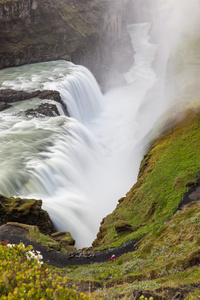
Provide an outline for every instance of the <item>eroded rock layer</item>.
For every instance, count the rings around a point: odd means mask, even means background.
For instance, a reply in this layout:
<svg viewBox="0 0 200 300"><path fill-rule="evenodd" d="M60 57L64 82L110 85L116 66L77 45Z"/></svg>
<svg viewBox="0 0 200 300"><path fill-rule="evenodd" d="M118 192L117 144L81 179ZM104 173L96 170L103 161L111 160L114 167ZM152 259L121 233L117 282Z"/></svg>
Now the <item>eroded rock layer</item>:
<svg viewBox="0 0 200 300"><path fill-rule="evenodd" d="M130 38L126 29L126 16L129 0L114 0L92 1L68 0L45 0L41 1L35 0L0 0L0 69L3 68L44 61L64 59L86 66L92 71L102 86L109 86L108 79L110 74L115 75L115 82L122 82L121 73L130 66L133 54Z"/></svg>
<svg viewBox="0 0 200 300"><path fill-rule="evenodd" d="M6 224L8 222L17 222L30 225L36 225L42 233L46 234L50 234L55 232L55 229L53 225L47 212L45 211L41 208L42 204L42 200L22 199L21 198L7 197L0 195L0 225Z"/></svg>

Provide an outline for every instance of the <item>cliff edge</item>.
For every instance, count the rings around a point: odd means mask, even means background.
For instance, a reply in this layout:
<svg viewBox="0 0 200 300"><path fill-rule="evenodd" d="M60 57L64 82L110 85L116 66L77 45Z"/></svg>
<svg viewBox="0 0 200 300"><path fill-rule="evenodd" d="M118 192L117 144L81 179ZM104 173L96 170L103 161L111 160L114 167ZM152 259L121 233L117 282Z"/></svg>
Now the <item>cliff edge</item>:
<svg viewBox="0 0 200 300"><path fill-rule="evenodd" d="M111 83L123 81L122 72L128 69L132 61L133 51L129 35L126 29L126 17L129 0L104 0L100 2L95 0L82 2L79 0L67 1L61 0L45 0L41 1L35 0L0 0L0 69L15 66L45 61L64 59L75 63L84 65L92 71L102 87L108 87L110 83L108 81L112 74L116 79Z"/></svg>

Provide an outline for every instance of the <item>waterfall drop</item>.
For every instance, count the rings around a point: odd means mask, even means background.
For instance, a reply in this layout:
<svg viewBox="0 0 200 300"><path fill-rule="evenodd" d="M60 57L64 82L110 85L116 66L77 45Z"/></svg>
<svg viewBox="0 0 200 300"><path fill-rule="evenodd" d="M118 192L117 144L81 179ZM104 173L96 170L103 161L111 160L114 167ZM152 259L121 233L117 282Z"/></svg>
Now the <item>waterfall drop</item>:
<svg viewBox="0 0 200 300"><path fill-rule="evenodd" d="M146 93L156 80L155 74L151 67L155 52L156 46L149 42L149 33L150 24L139 24L128 27L135 46L135 64L125 76L127 80L127 85L111 91L103 96L93 76L86 68L63 61L48 62L1 70L0 88L10 88L20 90L50 89L59 91L63 102L67 105L71 118L63 115L52 118L32 118L24 116L23 112L28 105L32 106L38 99L17 103L14 107L0 113L0 140L1 144L0 155L0 193L9 196L16 196L39 199L43 199L43 209L47 210L57 230L61 231L65 230L70 232L75 239L77 248L90 246L96 235L102 219L115 208L118 200L126 194L136 180L140 162L143 155L142 148L142 141L150 126L147 121L147 127L140 134L140 123L137 116Z"/></svg>

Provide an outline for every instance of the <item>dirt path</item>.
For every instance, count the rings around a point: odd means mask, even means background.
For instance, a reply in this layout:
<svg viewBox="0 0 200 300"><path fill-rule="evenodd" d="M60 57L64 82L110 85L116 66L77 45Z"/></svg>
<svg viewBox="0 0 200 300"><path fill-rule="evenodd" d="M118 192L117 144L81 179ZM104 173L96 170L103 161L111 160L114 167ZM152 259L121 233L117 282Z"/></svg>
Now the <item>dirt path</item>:
<svg viewBox="0 0 200 300"><path fill-rule="evenodd" d="M39 244L28 239L24 237L15 235L11 235L0 233L0 241L8 240L9 243L18 244L21 242L27 247L29 245L33 245L34 249L40 251L43 256L43 262L60 268L64 268L70 265L80 265L98 263L103 262L110 261L111 255L114 254L118 257L124 254L135 250L135 247L136 241L131 241L127 242L120 246L116 248L107 250L100 251L88 254L81 253L78 255L70 257L68 254L64 254L59 252L52 251L48 251L45 247L43 247Z"/></svg>
<svg viewBox="0 0 200 300"><path fill-rule="evenodd" d="M43 247L38 243L32 241L22 236L17 235L13 235L0 231L0 240L2 241L7 240L11 243L17 244L23 242L25 246L33 245L34 249L40 251L43 256L43 261L48 264L61 268L64 268L70 265L83 265L88 264L99 263L103 262L110 261L111 255L114 254L118 257L126 253L131 252L135 250L135 245L138 241L131 241L127 242L120 246L116 248L90 253L84 254L85 253L80 253L77 255L70 256L69 254L65 254L58 252L50 251ZM177 209L179 210L183 209L184 206L194 201L200 201L200 173L199 171L197 181L191 186L187 193L183 195L182 201Z"/></svg>

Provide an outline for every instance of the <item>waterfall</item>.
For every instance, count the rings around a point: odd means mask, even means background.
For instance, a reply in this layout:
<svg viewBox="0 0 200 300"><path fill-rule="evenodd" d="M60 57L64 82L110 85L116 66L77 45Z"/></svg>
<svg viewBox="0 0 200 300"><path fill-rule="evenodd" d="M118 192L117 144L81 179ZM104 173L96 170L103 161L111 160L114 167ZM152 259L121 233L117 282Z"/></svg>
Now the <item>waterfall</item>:
<svg viewBox="0 0 200 300"><path fill-rule="evenodd" d="M140 122L137 116L146 93L156 80L155 74L151 67L155 52L156 46L149 42L149 33L150 24L137 24L129 27L129 31L134 43L134 47L136 51L134 65L125 76L127 80L127 85L108 92L103 96L93 76L86 68L64 61L47 62L0 70L0 89L10 88L29 91L39 89L59 90L63 102L67 105L70 117L63 115L52 118L47 117L39 118L26 117L23 111L30 107L37 106L39 102L48 100L34 99L14 104L14 108L8 109L0 113L0 193L9 196L16 196L39 199L43 199L43 209L47 210L57 230L69 230L75 239L77 248L90 246L96 235L102 219L116 207L118 200L126 194L136 180L140 162L143 155L141 142L152 125L147 122L146 128L140 133Z"/></svg>
<svg viewBox="0 0 200 300"><path fill-rule="evenodd" d="M44 90L42 89L58 90L60 93L63 101L67 106L70 115L83 123L98 115L102 104L102 97L100 89L93 75L84 67L75 65L70 62L62 61L54 61L56 62L41 63L23 66L18 68L12 68L1 71L0 83L2 88L9 88L19 90L32 91L38 89Z"/></svg>

